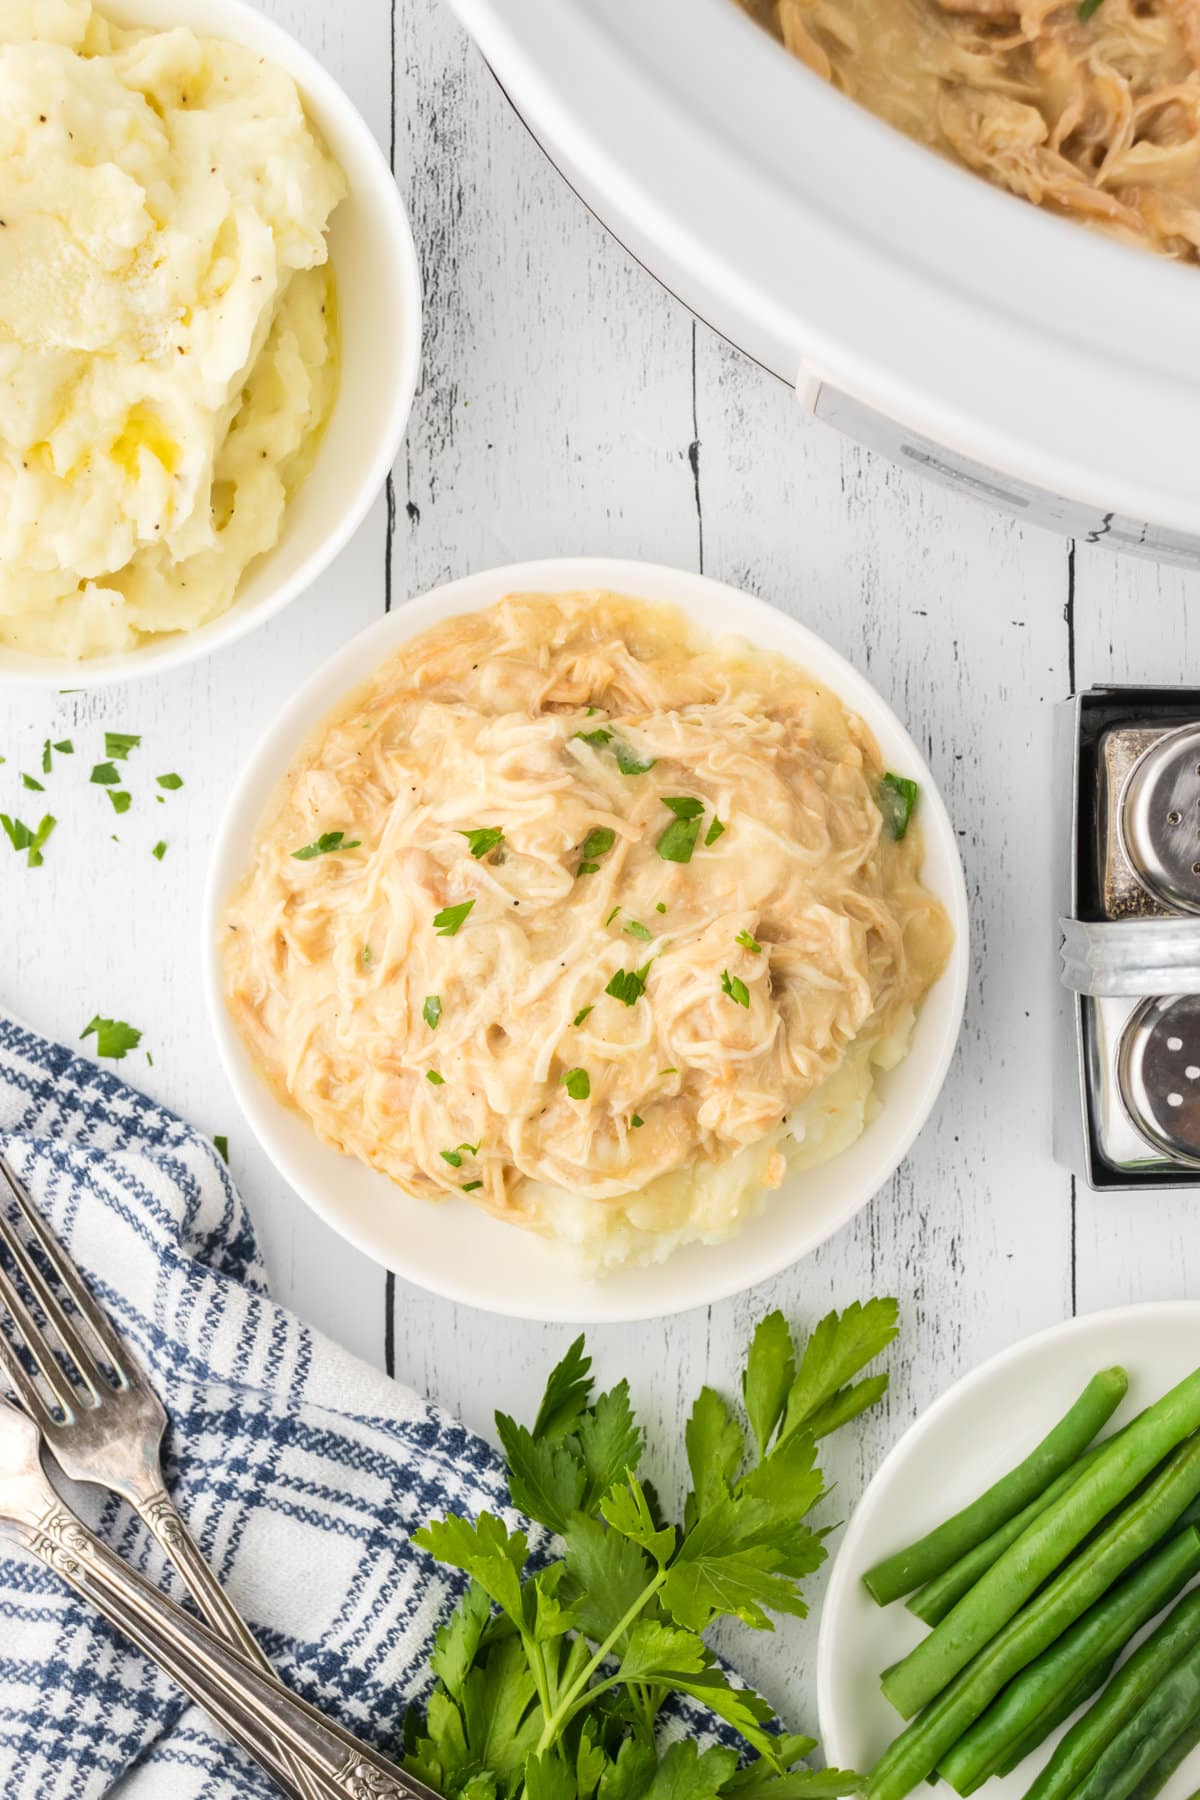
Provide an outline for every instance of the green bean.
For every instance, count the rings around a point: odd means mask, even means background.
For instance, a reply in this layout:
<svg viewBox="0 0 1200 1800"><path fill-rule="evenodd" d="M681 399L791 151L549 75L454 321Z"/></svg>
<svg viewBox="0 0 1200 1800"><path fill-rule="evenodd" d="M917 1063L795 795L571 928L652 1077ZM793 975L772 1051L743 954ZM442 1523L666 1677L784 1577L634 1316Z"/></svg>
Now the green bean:
<svg viewBox="0 0 1200 1800"><path fill-rule="evenodd" d="M1095 1668L1087 1678L1065 1692L1057 1703L1039 1717L1028 1733L1008 1749L1003 1759L984 1779L990 1779L992 1774L1005 1777L1012 1773L1044 1742L1047 1737L1104 1687L1119 1659L1115 1658Z"/></svg>
<svg viewBox="0 0 1200 1800"><path fill-rule="evenodd" d="M1133 1635L1183 1589L1200 1568L1200 1533L1191 1528L1174 1536L1100 1598L1077 1622L1017 1676L938 1765L938 1772L961 1796L969 1793L1000 1766L1015 1745L1033 1734L1032 1749L1073 1710L1077 1700L1064 1712L1059 1710L1064 1696L1110 1666Z"/></svg>
<svg viewBox="0 0 1200 1800"><path fill-rule="evenodd" d="M1102 1752L1073 1794L1073 1800L1127 1800L1140 1781L1160 1761L1200 1713L1200 1643L1171 1670Z"/></svg>
<svg viewBox="0 0 1200 1800"><path fill-rule="evenodd" d="M1074 1404L1029 1456L975 1500L918 1541L878 1563L863 1575L864 1584L880 1606L891 1603L937 1576L1021 1510L1075 1461L1116 1410L1128 1389L1128 1378L1123 1368L1111 1368L1093 1377Z"/></svg>
<svg viewBox="0 0 1200 1800"><path fill-rule="evenodd" d="M907 1601L907 1609L931 1627L938 1624L958 1601L981 1577L1037 1516L1069 1489L1094 1459L1101 1446L1095 1446L1068 1468L1026 1507L921 1589Z"/></svg>
<svg viewBox="0 0 1200 1800"><path fill-rule="evenodd" d="M1101 1698L1062 1740L1029 1791L1026 1800L1068 1800L1113 1738L1134 1715L1184 1653L1200 1641L1200 1591L1187 1595L1147 1640L1131 1656Z"/></svg>
<svg viewBox="0 0 1200 1800"><path fill-rule="evenodd" d="M877 1764L864 1789L865 1800L900 1800L928 1775L1013 1677L1053 1642L1148 1549L1166 1535L1190 1501L1200 1494L1200 1439L1181 1445L1151 1486L1120 1514L1084 1555L1076 1558L1004 1625L913 1724L903 1731Z"/></svg>
<svg viewBox="0 0 1200 1800"><path fill-rule="evenodd" d="M1142 1778L1129 1796L1129 1800L1153 1800L1166 1785L1170 1778L1200 1743L1200 1717L1192 1722L1175 1742ZM1191 1796L1189 1800L1200 1800L1200 1789Z"/></svg>
<svg viewBox="0 0 1200 1800"><path fill-rule="evenodd" d="M883 1677L883 1692L903 1717L909 1719L934 1697L977 1655L1106 1516L1128 1496L1169 1452L1200 1425L1200 1370L1194 1372L1100 1449L1094 1461L1074 1485L1030 1525L920 1645Z"/></svg>

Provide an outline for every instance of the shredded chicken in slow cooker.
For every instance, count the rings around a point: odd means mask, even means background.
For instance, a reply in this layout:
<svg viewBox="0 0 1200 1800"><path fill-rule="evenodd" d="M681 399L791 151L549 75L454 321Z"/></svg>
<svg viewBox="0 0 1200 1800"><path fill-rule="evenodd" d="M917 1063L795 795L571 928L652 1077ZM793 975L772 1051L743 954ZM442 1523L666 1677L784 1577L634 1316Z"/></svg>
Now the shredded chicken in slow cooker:
<svg viewBox="0 0 1200 1800"><path fill-rule="evenodd" d="M1200 2L1193 0L959 0L739 0L811 69L886 120L1014 193L1166 255L1193 261L1200 250Z"/></svg>
<svg viewBox="0 0 1200 1800"><path fill-rule="evenodd" d="M732 640L712 644L674 610L608 594L517 595L417 636L318 729L294 761L255 842L250 870L228 906L222 944L230 1008L255 1058L283 1099L307 1116L321 1137L431 1201L464 1193L496 1216L572 1242L592 1263L661 1255L681 1240L725 1235L799 1152L816 1161L853 1141L869 1116L874 1069L905 1054L916 1005L944 965L950 933L943 907L922 885L919 826L894 839L880 811L880 754L863 723L791 664Z"/></svg>

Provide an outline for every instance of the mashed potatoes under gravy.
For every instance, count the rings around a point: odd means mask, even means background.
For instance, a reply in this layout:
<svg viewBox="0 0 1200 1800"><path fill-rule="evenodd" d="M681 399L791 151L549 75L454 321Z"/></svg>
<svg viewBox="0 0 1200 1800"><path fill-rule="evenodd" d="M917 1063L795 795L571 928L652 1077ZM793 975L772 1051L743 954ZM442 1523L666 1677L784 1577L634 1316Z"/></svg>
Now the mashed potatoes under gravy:
<svg viewBox="0 0 1200 1800"><path fill-rule="evenodd" d="M408 1193L431 1200L464 1193L499 1217L570 1243L594 1264L660 1257L681 1241L724 1237L796 1161L835 1155L859 1134L870 1112L874 1068L903 1055L917 1004L946 961L950 929L941 905L922 887L919 829L893 840L879 811L880 754L864 724L790 663L731 639L712 643L675 610L607 593L514 596L409 641L301 749L259 830L248 872L229 903L221 935L228 1003L253 1056L281 1098L307 1116L322 1139L388 1174Z"/></svg>
<svg viewBox="0 0 1200 1800"><path fill-rule="evenodd" d="M154 634L192 629L228 609L248 563L277 542L289 493L305 471L336 386L334 319L323 234L344 182L307 121L292 78L243 46L175 31L120 30L82 0L0 0L0 642L29 652L76 658L128 649Z"/></svg>

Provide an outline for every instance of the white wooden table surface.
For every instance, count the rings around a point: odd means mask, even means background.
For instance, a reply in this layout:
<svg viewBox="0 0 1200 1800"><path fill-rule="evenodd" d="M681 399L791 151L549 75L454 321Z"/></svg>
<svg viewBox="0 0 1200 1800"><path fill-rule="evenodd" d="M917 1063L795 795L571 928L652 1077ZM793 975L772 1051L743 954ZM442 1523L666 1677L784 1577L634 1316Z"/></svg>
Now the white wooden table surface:
<svg viewBox="0 0 1200 1800"><path fill-rule="evenodd" d="M1002 1345L1078 1310L1200 1291L1194 1195L1098 1198L1076 1188L1051 1155L1053 1005L1051 715L1055 701L1097 680L1194 678L1200 634L1200 581L1029 530L914 480L806 419L789 392L699 326L613 243L558 180L439 0L262 0L343 82L393 157L412 217L427 286L424 376L392 493L316 589L253 638L189 671L101 694L4 696L0 704L0 810L39 817L43 796L21 790L46 738L72 737L78 753L55 774L52 802L60 824L40 873L0 848L1 997L35 1025L70 1042L96 1012L140 1025L153 1065L136 1053L119 1070L232 1145L232 1164L262 1234L276 1294L325 1331L488 1432L494 1406L526 1414L569 1333L470 1312L390 1280L307 1213L273 1172L237 1111L210 1044L199 971L200 900L208 850L225 797L252 744L297 684L388 604L472 569L543 554L606 552L678 563L744 586L804 620L865 670L926 750L960 834L973 913L974 970L960 1051L939 1106L906 1164L870 1207L820 1253L753 1294L678 1318L589 1334L602 1376L630 1374L668 1484L689 1401L704 1381L730 1387L750 1325L773 1304L800 1321L874 1291L898 1294L905 1322L887 1411L829 1454L843 1515L889 1442L957 1375ZM739 1634L738 1659L794 1723L811 1723L815 1624L790 1622L773 1638ZM132 810L118 819L87 776L107 728L141 733ZM176 769L187 785L155 805L152 776Z"/></svg>

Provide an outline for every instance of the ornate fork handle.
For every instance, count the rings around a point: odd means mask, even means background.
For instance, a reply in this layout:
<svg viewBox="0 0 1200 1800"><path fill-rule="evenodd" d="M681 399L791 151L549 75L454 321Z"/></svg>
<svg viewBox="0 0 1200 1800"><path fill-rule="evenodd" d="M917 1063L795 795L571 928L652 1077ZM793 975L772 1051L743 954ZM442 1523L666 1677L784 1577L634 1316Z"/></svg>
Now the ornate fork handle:
<svg viewBox="0 0 1200 1800"><path fill-rule="evenodd" d="M294 1800L306 1800L306 1791L326 1800L438 1800L438 1796L283 1687L281 1683L167 1598L96 1539L69 1509L56 1500L34 1523L5 1521L0 1531L22 1544L91 1603L161 1667L237 1741ZM303 1765L304 1787L299 1786L297 1764Z"/></svg>

